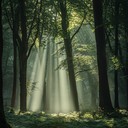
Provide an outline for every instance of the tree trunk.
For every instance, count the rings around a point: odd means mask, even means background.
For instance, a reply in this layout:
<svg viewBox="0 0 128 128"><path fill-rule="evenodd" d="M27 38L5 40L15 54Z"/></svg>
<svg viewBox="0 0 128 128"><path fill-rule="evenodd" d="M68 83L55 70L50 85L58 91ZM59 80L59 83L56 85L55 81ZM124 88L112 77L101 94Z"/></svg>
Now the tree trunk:
<svg viewBox="0 0 128 128"><path fill-rule="evenodd" d="M16 43L13 38L13 44L14 52L13 50L14 54L13 52L14 57L13 64L13 87L12 94L11 103L11 107L14 108L15 106L16 95L16 91L17 77L17 48Z"/></svg>
<svg viewBox="0 0 128 128"><path fill-rule="evenodd" d="M49 57L48 56L49 52L50 48L49 50L50 44L49 46L50 42L48 40L46 50L47 50L46 57L46 63L45 68L44 81L43 86L44 84L43 93L43 111L47 111L48 106L48 102L47 93L46 94L47 90L46 92L47 88L47 82L46 84L47 80L48 67L48 63Z"/></svg>
<svg viewBox="0 0 128 128"><path fill-rule="evenodd" d="M119 4L118 0L114 1L116 2L115 5L115 57L119 58L118 57L118 52L119 46L119 42L118 35L119 37L118 30L119 23L118 23L119 9ZM118 96L119 98L118 89L119 88L118 81L118 69L115 69L114 74L115 89L115 105L114 103L115 108L117 108L118 110L119 106L119 100Z"/></svg>
<svg viewBox="0 0 128 128"><path fill-rule="evenodd" d="M26 55L24 55L20 57L21 61L20 59L20 111L23 112L24 112L28 109L26 108L27 102L27 95L26 80L26 74L27 66L27 62L26 58L23 57Z"/></svg>
<svg viewBox="0 0 128 128"><path fill-rule="evenodd" d="M126 77L126 101L127 101L127 103L126 103L126 107L128 111L128 25L125 26L126 28L125 28L125 43L126 43L126 55L125 58L126 58L125 62L124 62L124 68L123 68L124 75ZM127 27L126 27L127 26Z"/></svg>
<svg viewBox="0 0 128 128"><path fill-rule="evenodd" d="M128 37L127 38L127 42L126 40L127 45L126 54L127 57L125 58L127 58L125 68L126 82L126 91L127 95L126 95L127 107L126 105L128 111ZM127 34L128 35L128 31L126 32Z"/></svg>
<svg viewBox="0 0 128 128"><path fill-rule="evenodd" d="M68 70L70 83L71 91L73 97L73 101L76 112L77 111L79 110L78 96L77 91L75 76L74 71L73 57L72 54L72 45L70 37L70 34L68 30L68 26L69 22L67 12L66 4L66 0L61 0L63 1L59 1L61 14L62 21L61 22L63 35L65 48L66 52L67 60Z"/></svg>
<svg viewBox="0 0 128 128"><path fill-rule="evenodd" d="M14 15L14 11L14 10L12 1L10 0L10 3L12 16L13 20L12 18L13 26L13 57L14 55L13 64L13 87L12 91L11 104L11 106L12 110L15 106L16 95L16 91L17 77L17 44L16 35L16 31L18 34L18 22L20 22L16 20L20 20L18 18L19 14L18 16L19 11L17 10L18 8L15 10L16 11Z"/></svg>
<svg viewBox="0 0 128 128"><path fill-rule="evenodd" d="M27 110L26 106L27 104L27 93L26 80L27 64L27 52L28 48L27 35L26 20L26 15L25 4L25 0L19 0L20 12L21 28L22 40L20 44L19 58L21 59L19 61L20 65L19 63L20 67L20 111L23 112Z"/></svg>
<svg viewBox="0 0 128 128"><path fill-rule="evenodd" d="M0 128L10 128L9 124L6 122L4 110L3 99L3 85L2 70L2 62L3 48L3 36L2 21L2 0L0 0Z"/></svg>
<svg viewBox="0 0 128 128"><path fill-rule="evenodd" d="M125 43L126 49L126 54L125 59L126 57L125 62L125 69L126 83L126 94L127 92L126 97L127 105L126 103L127 107L126 105L128 111L128 18L127 13L128 15L128 8L127 10L128 6L128 1L124 1L123 4L124 13L125 17L125 25L124 23L125 31L125 41L126 45Z"/></svg>
<svg viewBox="0 0 128 128"><path fill-rule="evenodd" d="M97 51L97 59L98 65L99 81L99 106L102 110L107 111L112 111L113 109L111 101L109 87L108 83L107 68L106 53L106 49L105 36L103 23L102 12L103 14L102 5L102 0L93 0L93 8L94 14L95 30L96 43Z"/></svg>

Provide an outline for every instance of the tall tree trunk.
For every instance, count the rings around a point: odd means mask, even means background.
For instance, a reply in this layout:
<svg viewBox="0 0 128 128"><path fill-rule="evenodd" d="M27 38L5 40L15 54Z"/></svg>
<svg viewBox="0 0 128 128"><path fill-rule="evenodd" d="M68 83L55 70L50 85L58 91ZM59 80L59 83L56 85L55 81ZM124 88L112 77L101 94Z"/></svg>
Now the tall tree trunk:
<svg viewBox="0 0 128 128"><path fill-rule="evenodd" d="M10 127L5 118L4 108L3 101L3 85L2 70L2 62L3 48L3 36L2 21L2 0L0 0L0 128L10 128Z"/></svg>
<svg viewBox="0 0 128 128"><path fill-rule="evenodd" d="M20 44L20 49L19 53L20 61L19 59L20 67L20 111L22 112L26 111L27 107L26 109L27 101L27 92L26 83L26 79L27 63L27 52L28 48L27 35L26 20L26 15L25 4L25 0L19 0L20 12L21 28L22 40Z"/></svg>
<svg viewBox="0 0 128 128"><path fill-rule="evenodd" d="M118 30L119 24L118 20L119 12L119 1L117 0L115 2L115 57L119 58L118 57L118 53L119 45L119 41L118 37L119 35ZM119 109L117 108L119 108L119 97L118 99L119 96L118 91L119 87L118 82L118 69L115 69L114 74L115 89L115 100L114 104L115 108Z"/></svg>
<svg viewBox="0 0 128 128"><path fill-rule="evenodd" d="M126 94L127 107L126 105L128 111L128 14L127 16L128 12L128 8L127 10L128 6L128 1L126 0L123 2L123 6L125 18L125 25L124 23L125 29L125 40L126 46L125 44L126 48L126 54L125 58L126 56L125 65L125 69L126 83L126 89L127 93L126 91L127 95Z"/></svg>
<svg viewBox="0 0 128 128"><path fill-rule="evenodd" d="M46 84L47 80L48 67L48 63L49 57L48 56L49 52L50 48L49 50L50 44L49 46L50 42L48 40L46 50L47 50L46 55L46 63L45 68L44 81L43 86L44 84L43 93L43 111L47 111L48 106L48 102L47 93L46 94L47 90L46 92L47 88L47 82Z"/></svg>
<svg viewBox="0 0 128 128"><path fill-rule="evenodd" d="M93 0L93 8L94 14L95 30L96 43L97 51L97 59L98 65L99 81L99 106L102 110L107 111L112 111L113 109L111 101L109 88L107 72L107 68L106 53L106 46L105 37L103 21L103 17L102 0Z"/></svg>
<svg viewBox="0 0 128 128"><path fill-rule="evenodd" d="M20 110L21 112L25 112L27 110L26 106L27 108L27 94L26 81L26 77L27 63L26 59L24 57L25 55L21 56L20 55L20 60L21 58L20 63Z"/></svg>
<svg viewBox="0 0 128 128"><path fill-rule="evenodd" d="M13 3L12 0L10 0L11 11L12 15L13 29L12 27L13 31L12 29L13 33L13 57L14 55L13 64L13 87L12 91L11 104L11 106L12 110L15 106L16 95L16 91L17 77L17 45L16 36L16 32L18 32L18 21L19 23L18 15L19 17L18 12L19 14L18 7L15 11L14 13Z"/></svg>
<svg viewBox="0 0 128 128"><path fill-rule="evenodd" d="M72 53L72 45L69 31L68 30L69 21L68 18L66 4L66 0L61 0L60 2L59 0L61 15L62 20L61 22L63 35L65 48L66 52L67 60L68 70L70 83L71 91L73 97L73 101L75 109L77 112L79 109L78 97L77 90L75 77L74 70L73 58Z"/></svg>
<svg viewBox="0 0 128 128"><path fill-rule="evenodd" d="M15 52L13 54L14 55L14 60L13 60L13 90L12 89L11 106L13 108L15 107L15 100L16 100L16 84L17 84L17 46L16 46L16 43L13 38L13 48L14 48L14 51L13 52ZM14 38L14 37L13 37Z"/></svg>
<svg viewBox="0 0 128 128"><path fill-rule="evenodd" d="M127 48L126 51L126 61L125 68L126 82L126 94L127 92L126 96L127 106L126 105L128 111L128 27L127 29L126 36L127 34L126 40L127 38L126 43Z"/></svg>

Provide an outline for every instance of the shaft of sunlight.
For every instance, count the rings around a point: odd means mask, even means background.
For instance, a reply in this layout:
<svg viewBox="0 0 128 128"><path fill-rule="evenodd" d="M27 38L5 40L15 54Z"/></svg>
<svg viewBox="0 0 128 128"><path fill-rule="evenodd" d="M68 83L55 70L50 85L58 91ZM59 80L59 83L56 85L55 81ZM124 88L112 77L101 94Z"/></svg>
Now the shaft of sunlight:
<svg viewBox="0 0 128 128"><path fill-rule="evenodd" d="M31 88L30 90L32 91L30 95L28 95L28 104L29 108L27 109L34 111L39 111L41 110L42 102L43 88L44 84L43 86L44 82L43 83L44 79L44 74L46 65L45 60L46 62L46 49L45 49L41 47L39 50L40 51L36 54L36 58L34 66L30 80L36 84L34 86L32 83Z"/></svg>

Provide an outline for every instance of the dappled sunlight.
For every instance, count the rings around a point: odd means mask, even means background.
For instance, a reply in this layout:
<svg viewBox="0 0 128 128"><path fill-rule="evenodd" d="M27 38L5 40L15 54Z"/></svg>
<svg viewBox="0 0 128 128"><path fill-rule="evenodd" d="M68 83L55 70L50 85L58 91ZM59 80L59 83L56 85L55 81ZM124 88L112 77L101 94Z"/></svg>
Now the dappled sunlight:
<svg viewBox="0 0 128 128"><path fill-rule="evenodd" d="M42 127L47 128L85 128L83 127L92 128L127 128L128 122L128 121L127 117L126 117L128 113L122 114L126 111L121 111L123 112L116 113L114 114L118 117L116 118L108 117L104 115L101 113L96 112L95 114L92 112L87 112L83 113L79 112L72 112L68 113L48 114L40 112L41 113L32 113L28 112L19 114L6 113L8 119L11 125L16 126L14 127L19 128L23 127L26 128L30 127L33 128L37 127L42 128ZM119 118L119 116L122 116L122 118ZM21 122L22 119L22 124Z"/></svg>

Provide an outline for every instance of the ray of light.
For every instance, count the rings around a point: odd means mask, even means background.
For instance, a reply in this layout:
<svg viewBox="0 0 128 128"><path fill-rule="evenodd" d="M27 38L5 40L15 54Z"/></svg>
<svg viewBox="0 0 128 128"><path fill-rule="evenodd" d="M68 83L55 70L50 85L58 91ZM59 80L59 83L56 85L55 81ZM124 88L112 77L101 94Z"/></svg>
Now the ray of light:
<svg viewBox="0 0 128 128"><path fill-rule="evenodd" d="M59 69L56 70L56 69L61 63L65 58L65 54L63 55L59 55L59 53L53 54L56 52L55 51L59 50L60 46L60 44L54 44L56 43L52 40L48 41L46 48L46 49L41 48L36 55L36 58L32 73L30 77L31 81L37 82L36 83L36 87L35 89L30 96L28 96L29 101L28 104L28 108L33 111L38 111L42 110L49 113L58 113L62 112L65 113L70 112L75 110L72 100L73 98L71 94L68 72L63 68ZM79 82L77 82L77 87L80 104L79 104L82 110L83 109L85 108L85 103L84 103L86 98L89 99L85 94L87 91L89 86L86 86L89 84L87 80L84 79L83 81ZM78 36L79 39L80 37L83 44L85 42L83 37L84 29L82 29L82 30ZM86 75L88 74L84 73L82 77L87 77ZM89 34L91 33L90 31Z"/></svg>
<svg viewBox="0 0 128 128"><path fill-rule="evenodd" d="M43 86L44 81L43 83L44 79L44 75L46 64L44 63L46 59L46 49L40 48L39 52L37 54L36 58L37 58L35 62L35 67L32 72L33 74L31 77L31 81L37 82L36 83L35 87L32 93L33 94L29 96L31 97L27 99L31 100L30 101L28 105L29 105L29 108L27 109L34 111L40 111L41 107L41 105L42 101L41 103L43 92L43 88L44 84Z"/></svg>

